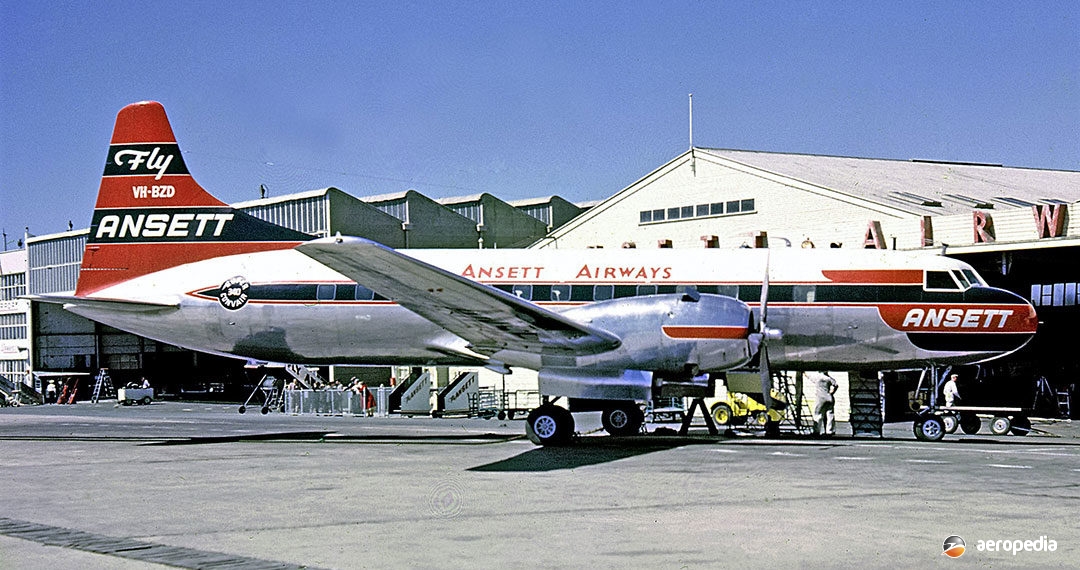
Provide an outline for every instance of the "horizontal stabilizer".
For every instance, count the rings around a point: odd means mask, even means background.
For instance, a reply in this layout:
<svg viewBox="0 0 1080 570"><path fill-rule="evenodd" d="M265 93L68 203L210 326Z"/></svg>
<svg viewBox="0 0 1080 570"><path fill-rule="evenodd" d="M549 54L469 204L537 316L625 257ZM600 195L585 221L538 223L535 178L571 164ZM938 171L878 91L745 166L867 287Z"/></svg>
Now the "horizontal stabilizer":
<svg viewBox="0 0 1080 570"><path fill-rule="evenodd" d="M38 302L63 305L65 309L81 307L100 310L109 310L118 312L141 313L145 314L170 312L179 309L179 299L154 301L99 298L58 295L30 295L23 298Z"/></svg>

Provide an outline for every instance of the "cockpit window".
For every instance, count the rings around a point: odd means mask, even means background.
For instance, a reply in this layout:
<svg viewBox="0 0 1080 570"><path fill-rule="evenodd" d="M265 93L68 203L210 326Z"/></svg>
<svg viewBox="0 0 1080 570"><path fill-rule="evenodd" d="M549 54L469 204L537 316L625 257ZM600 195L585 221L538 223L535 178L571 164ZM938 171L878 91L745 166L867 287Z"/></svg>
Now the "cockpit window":
<svg viewBox="0 0 1080 570"><path fill-rule="evenodd" d="M953 270L952 273L955 278L960 283L962 288L966 290L971 287L971 284L967 277L960 271L956 270Z"/></svg>
<svg viewBox="0 0 1080 570"><path fill-rule="evenodd" d="M951 273L947 271L927 271L925 274L925 288L928 290L952 290L950 291L960 290L960 286L954 279Z"/></svg>
<svg viewBox="0 0 1080 570"><path fill-rule="evenodd" d="M962 270L963 275L967 277L967 279L971 284L973 286L986 286L985 282L981 278L973 269L969 269Z"/></svg>

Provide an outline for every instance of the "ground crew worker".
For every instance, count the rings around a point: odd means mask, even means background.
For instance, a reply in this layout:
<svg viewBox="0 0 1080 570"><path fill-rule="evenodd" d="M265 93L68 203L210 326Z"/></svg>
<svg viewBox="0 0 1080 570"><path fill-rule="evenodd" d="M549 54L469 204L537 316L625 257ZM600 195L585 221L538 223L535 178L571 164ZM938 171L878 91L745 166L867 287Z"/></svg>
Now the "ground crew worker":
<svg viewBox="0 0 1080 570"><path fill-rule="evenodd" d="M953 407L955 400L960 398L956 382L958 378L958 374L952 374L949 380L944 384L943 393L947 407Z"/></svg>
<svg viewBox="0 0 1080 570"><path fill-rule="evenodd" d="M825 372L818 372L816 380L817 384L816 388L814 412L814 434L831 436L835 434L835 421L834 412L835 402L834 395L838 388L838 382Z"/></svg>

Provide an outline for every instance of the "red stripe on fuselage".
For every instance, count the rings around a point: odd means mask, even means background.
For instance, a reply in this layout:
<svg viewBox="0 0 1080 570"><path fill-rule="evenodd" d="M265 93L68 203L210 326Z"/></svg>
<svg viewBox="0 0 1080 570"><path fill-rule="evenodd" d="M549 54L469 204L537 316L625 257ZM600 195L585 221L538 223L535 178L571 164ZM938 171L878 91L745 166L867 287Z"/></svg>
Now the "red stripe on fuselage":
<svg viewBox="0 0 1080 570"><path fill-rule="evenodd" d="M748 331L748 327L730 326L662 326L663 331L669 338L684 339L743 339L747 337Z"/></svg>
<svg viewBox="0 0 1080 570"><path fill-rule="evenodd" d="M829 280L837 283L854 284L923 284L923 271L906 269L894 270L835 270L823 269L822 274Z"/></svg>

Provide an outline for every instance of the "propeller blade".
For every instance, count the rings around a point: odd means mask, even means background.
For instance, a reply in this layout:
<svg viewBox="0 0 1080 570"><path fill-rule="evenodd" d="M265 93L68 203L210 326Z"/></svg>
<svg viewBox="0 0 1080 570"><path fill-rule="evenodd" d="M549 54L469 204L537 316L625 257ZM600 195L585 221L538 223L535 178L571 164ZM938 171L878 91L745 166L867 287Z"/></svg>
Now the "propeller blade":
<svg viewBox="0 0 1080 570"><path fill-rule="evenodd" d="M760 349L760 362L759 367L760 371L761 385L764 405L769 409L773 408L773 400L771 396L772 384L771 373L769 365L767 347L763 339Z"/></svg>

